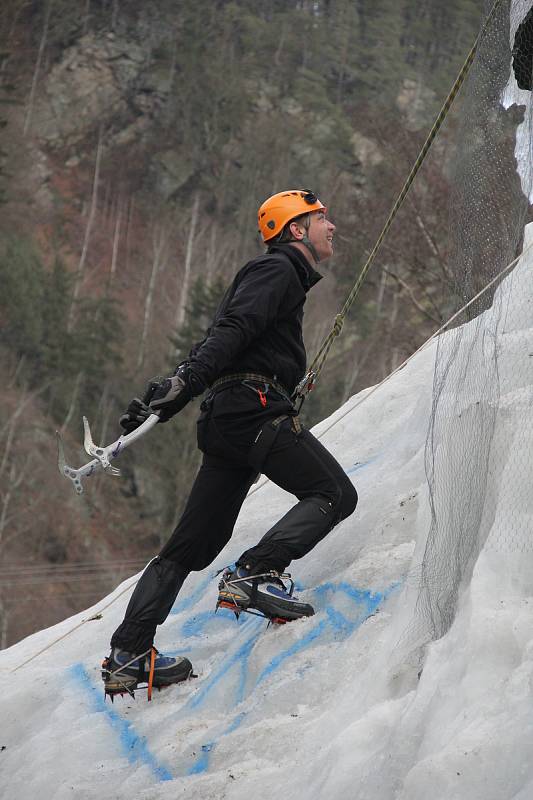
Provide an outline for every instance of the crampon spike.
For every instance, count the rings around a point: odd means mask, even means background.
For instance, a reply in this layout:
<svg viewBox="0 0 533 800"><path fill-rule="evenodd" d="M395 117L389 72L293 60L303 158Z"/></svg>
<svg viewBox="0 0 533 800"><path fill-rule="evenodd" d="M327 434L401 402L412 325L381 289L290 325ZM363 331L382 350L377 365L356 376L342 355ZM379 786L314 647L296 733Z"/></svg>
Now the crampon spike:
<svg viewBox="0 0 533 800"><path fill-rule="evenodd" d="M231 611L235 614L237 620L238 620L243 609L240 609L235 603L228 601L222 600L218 600L216 607L217 612L219 607L225 608Z"/></svg>
<svg viewBox="0 0 533 800"><path fill-rule="evenodd" d="M104 691L104 700L109 696L112 703L114 703L114 697L118 695L121 697L128 696L135 700L135 693L133 689L131 690L127 689L121 690L109 689L105 688Z"/></svg>
<svg viewBox="0 0 533 800"><path fill-rule="evenodd" d="M236 604L230 601L220 600L217 602L215 614L219 607L225 608L233 612L237 620L239 619L241 613L245 613L263 618L268 620L268 625L274 624L277 625L284 625L290 620L280 617L273 617L271 618L257 611L238 607Z"/></svg>

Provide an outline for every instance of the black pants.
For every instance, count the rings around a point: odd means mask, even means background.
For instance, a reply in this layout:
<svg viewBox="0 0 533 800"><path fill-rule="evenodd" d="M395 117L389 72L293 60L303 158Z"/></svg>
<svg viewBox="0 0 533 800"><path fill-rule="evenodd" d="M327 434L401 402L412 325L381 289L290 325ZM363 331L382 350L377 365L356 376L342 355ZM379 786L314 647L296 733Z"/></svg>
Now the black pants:
<svg viewBox="0 0 533 800"><path fill-rule="evenodd" d="M156 626L165 619L188 572L202 569L211 563L229 540L245 497L258 472L248 462L251 447L259 427L281 413L293 410L286 402L271 396L266 409L259 416L255 397L239 387L222 393L225 397L205 406L199 422L198 439L204 458L183 514L173 534L156 559L147 567L132 596L124 621L112 638L112 644L133 652L143 652L151 646ZM263 536L259 543L242 554L237 563L250 568L256 573L271 570L283 572L292 560L300 558L310 551L335 525L354 511L357 503L357 493L341 466L308 430L297 433L290 417L280 424L275 440L262 465L262 472L281 488L296 496L299 502Z"/></svg>

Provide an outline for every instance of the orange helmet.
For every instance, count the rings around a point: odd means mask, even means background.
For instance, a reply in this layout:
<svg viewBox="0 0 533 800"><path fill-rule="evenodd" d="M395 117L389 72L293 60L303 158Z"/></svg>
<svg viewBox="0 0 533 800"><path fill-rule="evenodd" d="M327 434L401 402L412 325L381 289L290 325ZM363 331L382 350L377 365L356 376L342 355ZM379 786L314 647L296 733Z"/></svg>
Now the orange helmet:
<svg viewBox="0 0 533 800"><path fill-rule="evenodd" d="M326 211L326 208L311 190L287 190L273 195L262 204L258 211L258 218L259 230L265 243L280 233L288 222L299 216L313 211L322 210Z"/></svg>

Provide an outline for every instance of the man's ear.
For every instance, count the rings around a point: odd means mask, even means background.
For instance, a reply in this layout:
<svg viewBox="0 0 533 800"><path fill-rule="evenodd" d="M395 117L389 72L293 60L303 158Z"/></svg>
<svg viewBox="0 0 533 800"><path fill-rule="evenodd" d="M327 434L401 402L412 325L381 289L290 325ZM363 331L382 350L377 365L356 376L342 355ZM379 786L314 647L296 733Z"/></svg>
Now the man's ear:
<svg viewBox="0 0 533 800"><path fill-rule="evenodd" d="M297 240L301 240L305 235L305 231L300 223L296 220L291 222L289 227L292 237Z"/></svg>

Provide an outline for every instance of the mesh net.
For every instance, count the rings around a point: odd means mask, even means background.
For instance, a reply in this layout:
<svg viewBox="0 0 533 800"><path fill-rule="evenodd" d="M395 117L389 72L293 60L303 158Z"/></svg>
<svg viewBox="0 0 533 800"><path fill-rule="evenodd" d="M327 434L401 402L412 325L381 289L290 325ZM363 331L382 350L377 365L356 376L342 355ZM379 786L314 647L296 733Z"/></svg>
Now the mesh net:
<svg viewBox="0 0 533 800"><path fill-rule="evenodd" d="M531 530L531 445L533 438L533 308L530 289L533 266L533 246L510 273L469 307L454 329L439 337L435 364L432 411L425 453L431 512L431 521L417 577L415 615L403 642L420 655L420 646L443 635L453 622L462 588L469 584L475 562L486 545L502 554L533 553ZM467 303L533 241L533 235L524 234L531 191L531 94L533 59L533 12L530 1L501 2L482 35L464 94L458 137L451 212L451 264L454 274L457 309ZM495 2L486 2L483 26Z"/></svg>

